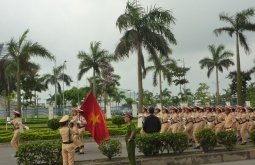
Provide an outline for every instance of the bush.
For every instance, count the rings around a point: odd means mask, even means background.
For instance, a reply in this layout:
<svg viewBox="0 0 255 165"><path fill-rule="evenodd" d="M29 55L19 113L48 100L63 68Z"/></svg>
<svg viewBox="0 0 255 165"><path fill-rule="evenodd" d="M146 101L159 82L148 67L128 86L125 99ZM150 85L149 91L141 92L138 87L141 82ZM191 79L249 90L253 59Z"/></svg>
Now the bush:
<svg viewBox="0 0 255 165"><path fill-rule="evenodd" d="M231 131L221 131L217 133L217 138L219 143L224 145L227 149L228 150L230 151L234 149L236 145L237 139L236 133L235 132L230 130Z"/></svg>
<svg viewBox="0 0 255 165"><path fill-rule="evenodd" d="M214 131L210 128L204 128L200 130L195 134L195 135L198 141L203 149L204 152L206 152L213 149L217 144L217 137Z"/></svg>
<svg viewBox="0 0 255 165"><path fill-rule="evenodd" d="M124 116L113 116L112 119L112 123L118 126L118 128L121 128L121 125L125 123L124 118Z"/></svg>
<svg viewBox="0 0 255 165"><path fill-rule="evenodd" d="M111 139L109 138L103 141L102 142L99 146L100 147L98 147L100 151L101 151L103 155L107 156L109 160L113 159L111 158L117 155L122 153L121 150L122 150L122 146L121 142L117 139Z"/></svg>
<svg viewBox="0 0 255 165"><path fill-rule="evenodd" d="M254 146L255 146L255 130L253 130L250 134L250 138Z"/></svg>
<svg viewBox="0 0 255 165"><path fill-rule="evenodd" d="M185 133L179 132L181 133L171 133L169 137L168 136L169 140L169 144L173 151L175 153L179 152L179 154L182 154L184 150L188 149L188 137Z"/></svg>
<svg viewBox="0 0 255 165"><path fill-rule="evenodd" d="M146 155L153 154L157 154L162 147L164 147L163 144L165 142L160 141L162 140L162 134L156 133L152 134L145 134L137 136L136 141L136 145L140 152L144 153Z"/></svg>
<svg viewBox="0 0 255 165"><path fill-rule="evenodd" d="M18 165L37 164L45 164L52 165L61 164L62 162L62 152L61 154L62 148L62 144L60 141L56 141L54 142L36 142L27 144L23 144L19 146L17 154L18 156L17 163Z"/></svg>
<svg viewBox="0 0 255 165"><path fill-rule="evenodd" d="M59 120L55 118L48 120L47 124L49 128L51 128L53 130L57 130L60 126Z"/></svg>

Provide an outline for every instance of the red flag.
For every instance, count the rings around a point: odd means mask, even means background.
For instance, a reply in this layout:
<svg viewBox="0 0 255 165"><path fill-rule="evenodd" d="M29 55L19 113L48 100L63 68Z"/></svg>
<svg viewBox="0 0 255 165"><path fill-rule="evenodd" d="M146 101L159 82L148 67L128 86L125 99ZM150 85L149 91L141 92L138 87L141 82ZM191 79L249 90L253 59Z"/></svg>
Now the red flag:
<svg viewBox="0 0 255 165"><path fill-rule="evenodd" d="M109 136L108 130L107 129L105 117L92 92L89 92L89 93L80 108L81 109L84 111L83 115L87 122L86 128L91 134L94 139L97 143L98 145L100 144L102 140L107 139Z"/></svg>

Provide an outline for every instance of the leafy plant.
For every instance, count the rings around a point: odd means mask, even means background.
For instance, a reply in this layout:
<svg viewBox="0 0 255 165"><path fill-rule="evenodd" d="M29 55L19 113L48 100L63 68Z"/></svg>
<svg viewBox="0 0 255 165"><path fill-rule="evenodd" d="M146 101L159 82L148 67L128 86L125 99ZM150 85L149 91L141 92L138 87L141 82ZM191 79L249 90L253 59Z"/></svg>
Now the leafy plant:
<svg viewBox="0 0 255 165"><path fill-rule="evenodd" d="M100 147L98 147L100 151L101 151L103 155L107 156L109 160L113 159L111 158L117 155L123 153L121 152L122 146L121 142L117 139L111 139L109 138L105 140L98 146Z"/></svg>
<svg viewBox="0 0 255 165"><path fill-rule="evenodd" d="M250 138L254 146L255 146L255 130L253 130L250 134Z"/></svg>
<svg viewBox="0 0 255 165"><path fill-rule="evenodd" d="M49 165L54 165L63 163L62 162L62 152L61 154L62 148L62 143L59 141L56 141L52 142L37 142L25 144L20 145L17 153L18 157L17 162L18 165L36 164L40 164L45 163Z"/></svg>
<svg viewBox="0 0 255 165"><path fill-rule="evenodd" d="M168 136L169 140L169 144L173 151L175 153L179 152L181 155L185 149L188 149L188 137L185 133L179 132L181 133L171 133L169 137Z"/></svg>
<svg viewBox="0 0 255 165"><path fill-rule="evenodd" d="M206 152L213 149L217 144L217 137L214 131L210 128L204 128L200 130L195 134L195 135L198 141L203 149L204 152Z"/></svg>
<svg viewBox="0 0 255 165"><path fill-rule="evenodd" d="M157 154L161 148L162 148L164 144L162 142L161 134L157 133L153 134L146 134L138 136L137 135L136 141L136 145L139 150L139 152L143 152L146 156L150 154ZM167 143L166 140L165 143Z"/></svg>
<svg viewBox="0 0 255 165"><path fill-rule="evenodd" d="M227 149L228 150L230 151L234 149L236 145L237 139L236 133L235 132L230 130L231 131L221 131L217 133L217 138L219 143L224 145Z"/></svg>
<svg viewBox="0 0 255 165"><path fill-rule="evenodd" d="M59 120L55 118L48 120L47 124L49 128L51 128L53 130L57 130L60 126Z"/></svg>
<svg viewBox="0 0 255 165"><path fill-rule="evenodd" d="M118 128L121 128L121 125L125 123L124 120L124 116L113 116L112 119L112 123L118 126Z"/></svg>

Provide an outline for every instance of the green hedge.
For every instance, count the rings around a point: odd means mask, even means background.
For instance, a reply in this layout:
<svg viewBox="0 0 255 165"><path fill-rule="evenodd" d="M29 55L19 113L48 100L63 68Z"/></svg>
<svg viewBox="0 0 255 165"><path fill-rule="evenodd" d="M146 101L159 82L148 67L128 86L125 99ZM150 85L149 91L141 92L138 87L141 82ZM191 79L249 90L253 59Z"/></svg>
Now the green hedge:
<svg viewBox="0 0 255 165"><path fill-rule="evenodd" d="M21 132L20 141L22 142L27 141L46 140L53 140L60 139L61 136L60 135L59 130L53 131L49 129L38 129L36 130L25 130L22 134ZM9 131L0 131L1 136L0 137L0 143L3 143L10 142L13 136L13 131ZM126 128L122 127L124 128L108 128L108 133L109 131L110 136L123 135L125 135L126 131ZM84 136L85 137L91 137L91 134L87 131L85 131ZM141 128L136 128L136 133L139 134Z"/></svg>
<svg viewBox="0 0 255 165"><path fill-rule="evenodd" d="M153 134L148 134L138 135L136 138L136 145L140 152L144 153L146 155L159 153L160 150L162 154L165 150L167 150L169 154L169 150L172 149L174 153L177 153L182 154L184 150L188 149L188 136L184 133L157 133Z"/></svg>
<svg viewBox="0 0 255 165"><path fill-rule="evenodd" d="M24 144L20 145L17 153L18 157L17 162L18 165L23 165L42 164L55 165L60 164L58 165L62 164L62 152L61 154L62 148L62 143L59 141L56 141L52 142L37 142L26 144Z"/></svg>

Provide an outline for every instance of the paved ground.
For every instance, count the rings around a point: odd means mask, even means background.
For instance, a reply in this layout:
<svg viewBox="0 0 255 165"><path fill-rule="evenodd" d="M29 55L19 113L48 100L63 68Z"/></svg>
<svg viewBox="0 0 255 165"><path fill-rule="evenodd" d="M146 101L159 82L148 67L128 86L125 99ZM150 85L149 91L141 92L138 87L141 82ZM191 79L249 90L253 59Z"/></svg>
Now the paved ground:
<svg viewBox="0 0 255 165"><path fill-rule="evenodd" d="M255 164L255 160L245 160L241 161L229 162L218 163L214 163L216 164L212 163L214 164L203 164L206 165L254 165Z"/></svg>
<svg viewBox="0 0 255 165"><path fill-rule="evenodd" d="M100 150L98 149L98 145L92 140L86 140L85 145L85 153L86 154L82 155L75 154L75 161L89 160L106 158L105 156L101 154ZM10 144L8 143L4 143L6 144L0 144L0 165L16 165L16 159L11 156L14 155L14 151ZM127 157L126 146L123 137L118 137L122 144L122 155L121 153L120 157ZM243 161L245 162L241 164L243 165L251 165L255 164L255 160L251 160L253 161ZM195 150L193 147L188 148L190 149L184 151L184 152L201 151L202 153L202 149ZM136 155L143 155L143 154L138 152L138 149L136 149ZM253 144L250 142L246 144L246 146L250 146ZM229 163L226 163L226 165L230 165ZM231 163L231 165L235 165L236 164ZM240 145L240 142L238 142L238 145ZM216 164L210 164L212 165L216 165ZM223 148L225 147L221 147L219 148ZM222 164L218 164L217 165L221 165ZM253 162L252 164L250 163Z"/></svg>

